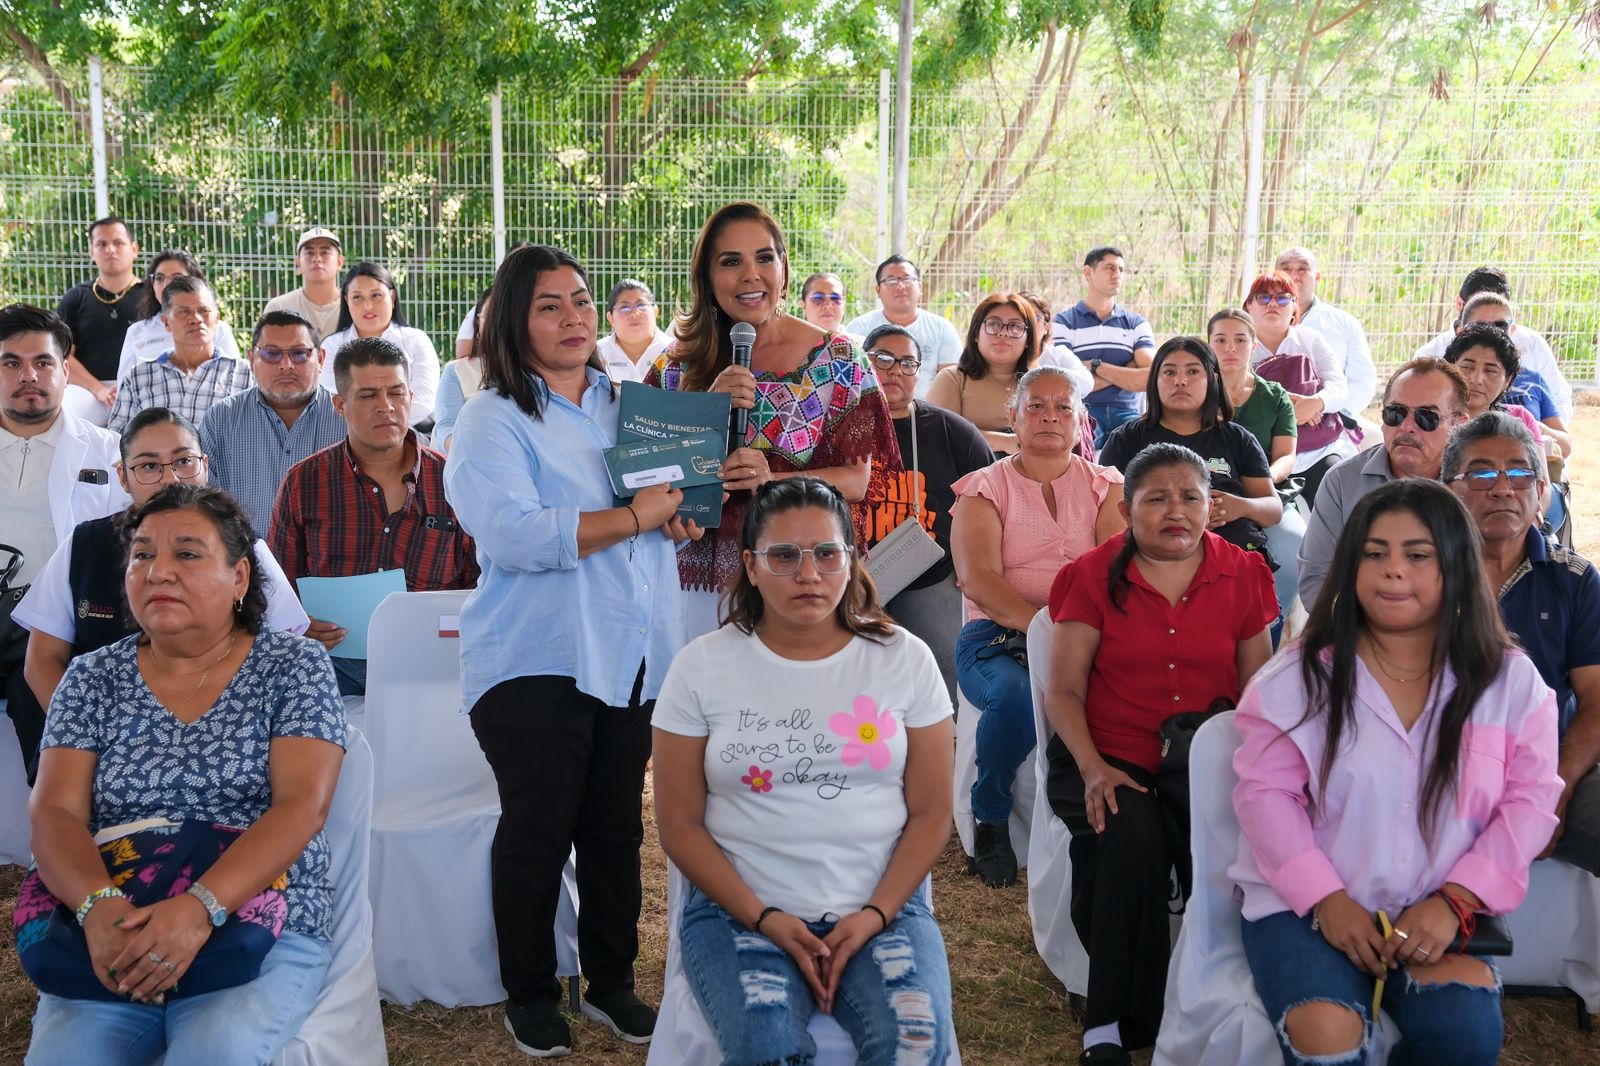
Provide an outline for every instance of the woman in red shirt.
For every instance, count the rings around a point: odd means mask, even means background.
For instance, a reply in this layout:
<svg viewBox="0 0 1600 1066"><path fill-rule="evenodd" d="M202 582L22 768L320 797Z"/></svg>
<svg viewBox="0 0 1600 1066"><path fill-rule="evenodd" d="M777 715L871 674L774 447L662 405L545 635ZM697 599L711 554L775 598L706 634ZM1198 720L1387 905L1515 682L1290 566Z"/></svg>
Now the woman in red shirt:
<svg viewBox="0 0 1600 1066"><path fill-rule="evenodd" d="M1218 701L1236 702L1246 681L1271 655L1269 627L1278 613L1271 574L1263 560L1207 531L1211 498L1209 474L1201 457L1182 445L1161 442L1146 447L1126 466L1122 512L1130 528L1064 567L1054 583L1048 606L1055 623L1046 711L1053 733L1046 750L1051 765L1045 794L1072 834L1071 918L1091 958L1082 1064L1129 1064L1128 1049L1151 1045L1159 1028L1170 947L1167 901L1170 869L1186 871L1188 851L1187 766L1179 759L1164 767L1161 724L1176 713L1207 710Z"/></svg>

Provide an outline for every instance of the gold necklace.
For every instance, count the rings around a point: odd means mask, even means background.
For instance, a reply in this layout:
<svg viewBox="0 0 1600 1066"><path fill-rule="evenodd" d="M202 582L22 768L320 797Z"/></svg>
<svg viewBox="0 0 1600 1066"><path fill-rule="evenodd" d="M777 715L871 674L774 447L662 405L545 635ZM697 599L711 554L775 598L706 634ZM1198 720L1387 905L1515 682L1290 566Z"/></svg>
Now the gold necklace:
<svg viewBox="0 0 1600 1066"><path fill-rule="evenodd" d="M121 301L133 287L139 283L139 279L136 278L109 299L100 295L101 288L98 279L94 279L91 283L91 293L97 301L105 305L113 305ZM109 293L110 289L104 290Z"/></svg>
<svg viewBox="0 0 1600 1066"><path fill-rule="evenodd" d="M175 716L179 714L203 687L211 671L226 658L231 654L237 638L238 628L234 626L227 646L221 655L206 668L196 686L182 702L170 708L170 712ZM156 658L154 644L147 646L153 660Z"/></svg>
<svg viewBox="0 0 1600 1066"><path fill-rule="evenodd" d="M1431 674L1431 665L1420 674L1415 677L1401 677L1391 672L1385 663L1383 655L1379 650L1377 642L1368 636L1368 644L1374 659L1383 673L1396 683L1408 684L1416 681Z"/></svg>

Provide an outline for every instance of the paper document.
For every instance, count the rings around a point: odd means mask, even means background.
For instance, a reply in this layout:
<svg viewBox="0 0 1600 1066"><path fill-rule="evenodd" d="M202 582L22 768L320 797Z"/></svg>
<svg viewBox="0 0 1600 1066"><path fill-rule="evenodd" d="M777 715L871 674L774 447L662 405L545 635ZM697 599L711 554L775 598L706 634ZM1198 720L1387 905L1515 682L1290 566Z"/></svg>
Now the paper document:
<svg viewBox="0 0 1600 1066"><path fill-rule="evenodd" d="M303 608L312 619L333 623L347 630L347 636L329 652L334 656L365 660L368 656L367 643L369 624L376 608L390 593L406 591L405 571L399 568L363 575L344 577L301 577L296 583Z"/></svg>

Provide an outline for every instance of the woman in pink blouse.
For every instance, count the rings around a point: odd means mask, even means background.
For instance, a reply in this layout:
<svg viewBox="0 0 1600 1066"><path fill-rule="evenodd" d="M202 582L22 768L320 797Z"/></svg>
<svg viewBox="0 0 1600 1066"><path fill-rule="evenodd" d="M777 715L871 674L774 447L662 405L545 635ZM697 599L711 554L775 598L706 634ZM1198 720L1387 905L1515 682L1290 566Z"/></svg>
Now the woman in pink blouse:
<svg viewBox="0 0 1600 1066"><path fill-rule="evenodd" d="M1126 527L1120 511L1122 474L1089 462L1074 453L1085 412L1071 380L1058 366L1031 369L1021 377L1008 412L1019 451L956 481L950 546L967 618L956 645L956 676L961 693L983 712L976 731L977 777L971 792L975 826L973 871L993 888L1016 880L1017 862L1007 830L1015 772L1035 746L1031 686L1026 666L1013 657L1011 647L1025 647L1024 635L1036 612L1047 603L1053 581L1063 566Z"/></svg>
<svg viewBox="0 0 1600 1066"><path fill-rule="evenodd" d="M1320 598L1302 638L1258 673L1241 701L1234 801L1243 832L1233 876L1242 891L1244 948L1263 1004L1277 1031L1285 1062L1366 1063L1375 980L1388 975L1381 1006L1402 1032L1389 1063L1493 1064L1503 1039L1497 976L1488 960L1449 946L1477 912L1505 913L1523 902L1531 863L1552 836L1561 781L1556 774L1557 722L1553 695L1502 626L1470 518L1449 490L1432 480L1402 478L1363 497L1340 537L1328 579L1337 594ZM1382 910L1395 930L1386 937L1375 915Z"/></svg>

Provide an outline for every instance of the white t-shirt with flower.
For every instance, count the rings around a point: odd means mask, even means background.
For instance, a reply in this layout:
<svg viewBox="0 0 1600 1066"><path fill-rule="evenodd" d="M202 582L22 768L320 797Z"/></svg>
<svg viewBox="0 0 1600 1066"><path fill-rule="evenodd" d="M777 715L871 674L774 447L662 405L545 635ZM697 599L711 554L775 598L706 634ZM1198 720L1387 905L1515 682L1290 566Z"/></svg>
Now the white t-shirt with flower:
<svg viewBox="0 0 1600 1066"><path fill-rule="evenodd" d="M764 902L809 921L859 910L879 883L905 824L904 768L907 746L906 729L930 726L952 715L952 705L933 654L921 640L901 628L884 644L860 636L826 659L799 662L778 656L757 637L727 626L692 641L675 657L656 702L652 724L668 733L707 738L704 766L708 792L704 824L747 885Z"/></svg>

